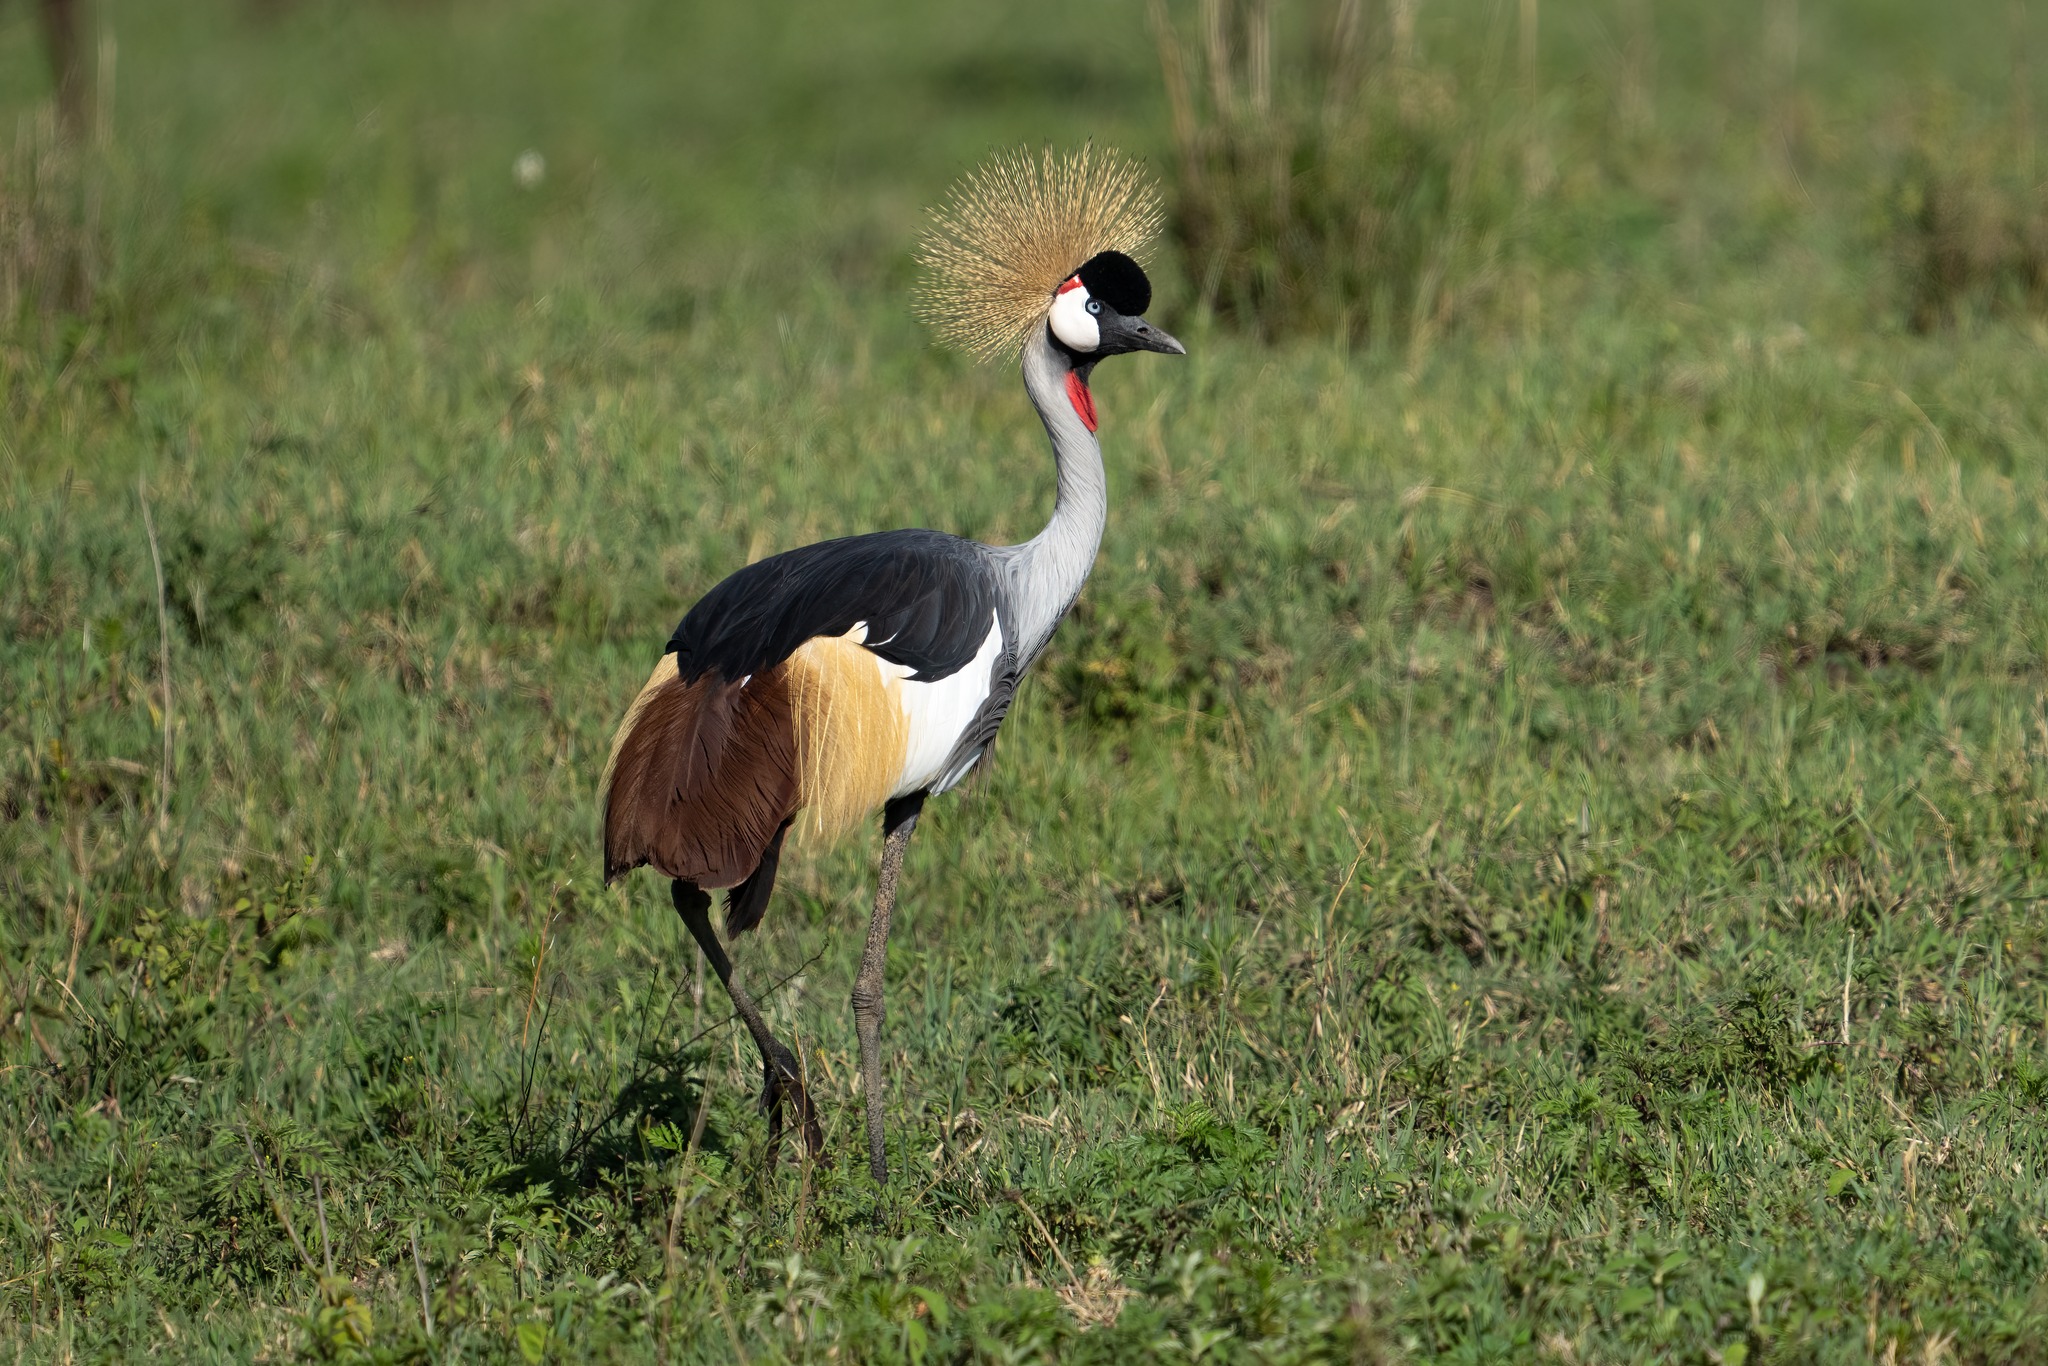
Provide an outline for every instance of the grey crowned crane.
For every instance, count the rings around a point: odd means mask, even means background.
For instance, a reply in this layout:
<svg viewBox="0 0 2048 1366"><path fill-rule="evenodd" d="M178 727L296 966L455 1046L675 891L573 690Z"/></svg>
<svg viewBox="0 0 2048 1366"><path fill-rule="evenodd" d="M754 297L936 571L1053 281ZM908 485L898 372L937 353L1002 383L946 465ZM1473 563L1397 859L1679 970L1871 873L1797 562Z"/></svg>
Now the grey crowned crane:
<svg viewBox="0 0 2048 1366"><path fill-rule="evenodd" d="M1180 342L1144 319L1152 287L1133 256L1159 227L1158 198L1136 165L1086 147L1065 156L1004 153L962 181L938 211L918 253L926 271L919 308L945 341L984 360L1021 354L1023 384L1050 438L1058 474L1054 512L1041 534L1020 545L989 546L937 531L904 529L831 540L761 559L715 585L683 618L617 731L603 784L606 883L646 864L671 880L672 903L722 982L763 1058L771 1155L789 1102L813 1155L822 1156L823 1138L792 1052L775 1037L739 980L710 917L710 891L726 889L725 934L739 935L762 920L788 833L830 838L879 809L884 838L874 909L852 995L860 1052L871 1175L886 1183L880 1047L885 952L904 853L926 798L955 786L989 751L1019 683L1083 588L1106 524L1106 482L1089 377L1104 357L1138 351L1185 354Z"/></svg>

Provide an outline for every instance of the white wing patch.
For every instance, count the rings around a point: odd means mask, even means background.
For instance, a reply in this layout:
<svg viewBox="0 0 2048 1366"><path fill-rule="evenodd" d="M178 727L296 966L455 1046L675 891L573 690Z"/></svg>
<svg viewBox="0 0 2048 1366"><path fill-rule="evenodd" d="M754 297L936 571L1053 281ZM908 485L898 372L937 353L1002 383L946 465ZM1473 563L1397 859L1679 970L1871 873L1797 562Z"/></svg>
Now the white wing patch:
<svg viewBox="0 0 2048 1366"><path fill-rule="evenodd" d="M903 769L891 796L902 796L931 786L943 777L946 760L991 693L995 666L1004 646L998 619L992 612L989 630L973 660L946 678L931 682L917 682L906 677L913 670L875 657L887 679L898 680L895 689L910 723Z"/></svg>

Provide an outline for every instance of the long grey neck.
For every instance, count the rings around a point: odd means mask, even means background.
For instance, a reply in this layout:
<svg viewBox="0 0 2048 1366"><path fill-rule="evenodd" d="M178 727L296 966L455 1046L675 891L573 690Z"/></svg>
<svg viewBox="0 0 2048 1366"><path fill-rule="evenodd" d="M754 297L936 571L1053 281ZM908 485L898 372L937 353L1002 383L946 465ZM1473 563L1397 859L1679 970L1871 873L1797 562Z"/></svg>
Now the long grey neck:
<svg viewBox="0 0 2048 1366"><path fill-rule="evenodd" d="M1108 514L1106 480L1099 442L1074 409L1066 387L1072 364L1051 342L1046 328L1040 328L1024 348L1022 366L1025 387L1051 439L1057 470L1057 494L1052 516L1042 531L1028 542L995 550L1004 571L1018 637L1019 664L1027 665L1041 652L1082 589L1093 566Z"/></svg>

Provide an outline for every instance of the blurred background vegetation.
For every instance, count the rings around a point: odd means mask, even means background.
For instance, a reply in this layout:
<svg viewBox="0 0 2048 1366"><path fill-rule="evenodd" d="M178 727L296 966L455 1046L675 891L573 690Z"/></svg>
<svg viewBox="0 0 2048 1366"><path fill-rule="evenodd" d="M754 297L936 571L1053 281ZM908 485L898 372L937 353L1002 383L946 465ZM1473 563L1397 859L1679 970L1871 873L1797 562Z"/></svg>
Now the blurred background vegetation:
<svg viewBox="0 0 2048 1366"><path fill-rule="evenodd" d="M22 1359L629 1360L2028 1361L2048 1342L2048 921L2048 163L2048 19L2018 1L1230 0L963 5L101 0L78 13L78 80L57 100L37 4L0 5L0 1095L0 1329ZM896 1190L864 1183L846 998L872 849L804 850L741 960L802 1046L840 1163L765 1168L749 1064L651 879L599 886L591 793L613 723L686 604L740 563L824 535L919 523L995 540L1030 535L1050 504L1050 465L1013 375L932 350L906 306L921 209L993 147L1094 138L1148 159L1170 202L1154 314L1193 354L1100 377L1115 511L1095 580L1021 700L990 773L920 832L890 970Z"/></svg>
<svg viewBox="0 0 2048 1366"><path fill-rule="evenodd" d="M1753 14L1707 7L1422 5L1420 0L1210 0L1047 15L799 10L771 16L605 7L590 15L253 3L169 16L76 1L87 87L66 149L34 7L14 7L4 59L15 143L8 161L8 314L85 319L142 345L197 293L254 289L289 266L388 307L501 305L565 290L616 296L673 319L700 293L729 286L895 288L923 203L991 144L1092 138L1126 145L1171 174L1173 259L1200 304L1260 335L1428 335L1448 325L1515 327L1546 294L1565 304L1619 280L1715 279L1738 261L1767 273L1797 246L1864 276L1870 295L1835 302L1925 330L1983 310L2041 311L2048 259L2026 7L1988 2L1922 25L1910 6L1761 3ZM1860 292L1809 278L1809 301ZM543 173L529 184L512 167L529 150Z"/></svg>

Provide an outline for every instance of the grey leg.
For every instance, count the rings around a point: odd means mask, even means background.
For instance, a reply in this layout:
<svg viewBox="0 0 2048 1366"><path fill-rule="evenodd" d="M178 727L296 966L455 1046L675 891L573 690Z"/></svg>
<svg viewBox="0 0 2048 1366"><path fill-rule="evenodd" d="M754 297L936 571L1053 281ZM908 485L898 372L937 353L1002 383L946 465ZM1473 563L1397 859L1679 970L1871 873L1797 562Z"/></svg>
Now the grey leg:
<svg viewBox="0 0 2048 1366"><path fill-rule="evenodd" d="M860 1048L871 1176L879 1185L887 1182L884 1118L884 1096L880 1051L880 1031L884 1016L884 974L886 950L903 858L926 794L916 793L890 802L883 812L885 839L873 913L851 998Z"/></svg>
<svg viewBox="0 0 2048 1366"><path fill-rule="evenodd" d="M769 1161L771 1166L779 1152L782 1123L782 1105L785 1098L793 1102L808 1150L814 1158L822 1158L823 1138L812 1104L801 1082L798 1062L789 1049L773 1036L753 999L734 979L731 962L709 919L710 896L690 882L672 882L672 898L678 913L711 964L752 1037L763 1061L765 1081L761 1104L769 1120Z"/></svg>

